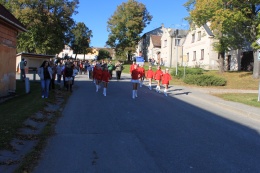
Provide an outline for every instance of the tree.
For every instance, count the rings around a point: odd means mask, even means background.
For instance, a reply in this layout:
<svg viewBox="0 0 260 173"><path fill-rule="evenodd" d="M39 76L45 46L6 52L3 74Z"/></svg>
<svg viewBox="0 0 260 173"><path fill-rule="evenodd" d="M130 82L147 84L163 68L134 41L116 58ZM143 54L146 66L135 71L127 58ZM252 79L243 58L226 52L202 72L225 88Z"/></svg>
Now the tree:
<svg viewBox="0 0 260 173"><path fill-rule="evenodd" d="M104 49L100 49L99 52L97 59L99 60L104 59L110 59L111 57L110 52Z"/></svg>
<svg viewBox="0 0 260 173"><path fill-rule="evenodd" d="M18 49L24 51L31 53L50 54L55 54L59 52L63 49L64 45L69 42L71 34L71 29L74 24L74 20L72 19L72 15L77 13L75 10L79 4L78 0L64 0L46 1L30 0L32 1L16 0L8 1L0 0L12 13L18 19L25 25L28 32L21 33L18 37Z"/></svg>
<svg viewBox="0 0 260 173"><path fill-rule="evenodd" d="M233 49L242 49L248 45L248 42L253 44L251 45L255 53L257 48L255 45L256 36L259 31L257 31L256 27L259 22L259 16L257 15L259 11L259 0L234 0L230 1L224 0L210 0L212 1L204 0L189 0L185 5L190 12L189 20L194 22L198 25L202 25L208 22L212 23L211 24L211 28L215 36L219 41L214 45L215 49L219 52L220 58L220 72L224 72L224 56L226 51ZM254 77L259 77L259 64L255 54Z"/></svg>
<svg viewBox="0 0 260 173"><path fill-rule="evenodd" d="M84 23L80 22L72 29L73 37L73 38L71 42L71 47L74 51L75 55L76 54L75 58L76 60L77 54L84 54L84 58L85 60L85 55L87 51L87 48L89 48L90 39L92 36L92 32Z"/></svg>
<svg viewBox="0 0 260 173"><path fill-rule="evenodd" d="M106 45L110 47L115 49L116 55L122 54L123 51L125 53L123 54L128 54L128 57L130 61L130 56L134 51L135 53L135 47L140 39L139 33L140 34L141 34L143 30L150 22L152 18L152 17L147 10L144 4L138 2L134 0L129 0L125 3L122 3L121 5L117 7L117 9L111 17L109 18L107 27L109 32L108 41L107 39Z"/></svg>
<svg viewBox="0 0 260 173"><path fill-rule="evenodd" d="M226 3L221 0L210 0L212 1L204 0L197 0L195 4L192 0L186 3L190 5L194 5L194 8L189 8L191 9L190 14L190 20L196 24L196 25L201 26L208 22L210 23L210 27L213 32L215 37L218 41L213 45L215 49L219 54L219 71L224 73L224 60L225 52L231 49L236 49L244 47L244 39L241 35L241 27L237 26L237 23L242 23L245 19L241 11L237 11L237 10L231 7Z"/></svg>

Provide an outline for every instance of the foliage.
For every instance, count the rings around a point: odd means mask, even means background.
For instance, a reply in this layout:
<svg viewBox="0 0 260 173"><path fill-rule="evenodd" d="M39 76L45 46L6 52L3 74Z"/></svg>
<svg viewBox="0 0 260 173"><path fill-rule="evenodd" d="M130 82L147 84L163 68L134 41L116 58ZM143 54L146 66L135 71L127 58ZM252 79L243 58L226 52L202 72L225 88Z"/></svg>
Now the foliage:
<svg viewBox="0 0 260 173"><path fill-rule="evenodd" d="M102 49L100 49L99 52L99 54L97 58L98 60L105 59L111 59L111 56L109 51Z"/></svg>
<svg viewBox="0 0 260 173"><path fill-rule="evenodd" d="M109 25L107 26L109 33L108 39L106 43L110 47L114 48L117 56L128 55L129 58L134 51L135 53L135 47L137 44L140 38L139 34L141 34L143 30L150 22L152 18L152 17L147 10L144 4L138 2L134 0L129 0L125 3L122 3L121 5L117 7L117 9L114 13L109 19L107 23Z"/></svg>
<svg viewBox="0 0 260 173"><path fill-rule="evenodd" d="M199 75L203 74L204 70L201 68L187 68L187 66L184 70L184 67L178 67L178 71L177 77L175 72L176 71L172 71L171 75L174 76L176 76L177 78L181 78L187 75Z"/></svg>
<svg viewBox="0 0 260 173"><path fill-rule="evenodd" d="M91 50L87 49L89 48L90 39L92 36L92 32L84 23L80 22L72 29L72 34L71 47L76 55L79 54L85 54Z"/></svg>
<svg viewBox="0 0 260 173"><path fill-rule="evenodd" d="M72 19L72 15L77 13L76 9L79 2L78 0L66 0L44 1L33 0L29 1L20 0L4 1L2 0L1 2L6 8L10 10L13 15L25 26L28 31L23 33L20 33L18 39L18 49L27 52L31 53L48 54L55 54L59 52L63 49L64 45L69 42L71 34L70 30L74 24L74 20Z"/></svg>
<svg viewBox="0 0 260 173"><path fill-rule="evenodd" d="M258 14L260 9L260 0L249 0L241 2L241 0L225 1L227 0L210 0L212 1L204 0L188 0L185 5L190 12L190 17L188 17L189 21L193 21L196 25L201 26L210 21L210 27L213 32L215 37L218 41L214 45L215 49L219 52L220 58L220 71L223 72L224 54L227 50L238 49L242 49L248 46L248 42L252 44L253 48L256 49L255 42L260 30L257 27L260 19Z"/></svg>
<svg viewBox="0 0 260 173"><path fill-rule="evenodd" d="M201 86L224 86L226 84L226 80L224 78L218 77L211 75L188 75L184 78L184 82L188 84L193 84Z"/></svg>

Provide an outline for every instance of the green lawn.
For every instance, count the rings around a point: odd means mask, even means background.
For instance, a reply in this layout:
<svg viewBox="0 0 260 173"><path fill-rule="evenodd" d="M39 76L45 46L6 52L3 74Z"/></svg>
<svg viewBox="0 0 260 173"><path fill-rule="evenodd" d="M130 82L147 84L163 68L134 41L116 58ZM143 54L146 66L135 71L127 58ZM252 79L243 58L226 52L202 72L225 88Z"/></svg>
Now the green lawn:
<svg viewBox="0 0 260 173"><path fill-rule="evenodd" d="M221 98L225 100L237 102L252 106L260 108L260 102L258 102L258 94L250 93L227 93L223 94L213 94L216 96Z"/></svg>

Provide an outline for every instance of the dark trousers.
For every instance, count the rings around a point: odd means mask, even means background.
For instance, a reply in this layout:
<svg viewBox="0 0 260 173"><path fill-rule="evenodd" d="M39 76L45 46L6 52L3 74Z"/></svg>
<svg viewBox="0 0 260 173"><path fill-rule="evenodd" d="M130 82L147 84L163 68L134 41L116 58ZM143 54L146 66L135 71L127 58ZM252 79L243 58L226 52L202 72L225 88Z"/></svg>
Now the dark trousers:
<svg viewBox="0 0 260 173"><path fill-rule="evenodd" d="M121 77L121 72L123 71L116 71L116 75L117 79L120 79Z"/></svg>
<svg viewBox="0 0 260 173"><path fill-rule="evenodd" d="M108 70L111 77L110 79L112 79L112 69L111 71L109 70Z"/></svg>

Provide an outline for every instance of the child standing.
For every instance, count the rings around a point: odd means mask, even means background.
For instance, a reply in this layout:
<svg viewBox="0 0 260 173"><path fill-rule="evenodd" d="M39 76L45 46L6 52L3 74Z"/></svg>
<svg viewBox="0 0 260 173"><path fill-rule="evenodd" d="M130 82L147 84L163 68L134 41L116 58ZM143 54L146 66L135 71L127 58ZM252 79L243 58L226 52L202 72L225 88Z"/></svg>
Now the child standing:
<svg viewBox="0 0 260 173"><path fill-rule="evenodd" d="M151 91L152 88L151 85L152 87L152 80L154 76L154 73L152 69L152 66L149 66L149 68L147 72L146 73L146 78L148 79L149 85L148 83L148 87Z"/></svg>
<svg viewBox="0 0 260 173"><path fill-rule="evenodd" d="M100 87L100 85L102 78L102 69L100 65L101 64L97 64L96 66L95 75L95 81L96 87L96 91L97 93Z"/></svg>
<svg viewBox="0 0 260 173"><path fill-rule="evenodd" d="M172 78L170 74L169 73L169 69L166 69L165 72L162 77L162 83L165 87L164 92L165 96L167 96L167 94L169 82Z"/></svg>
<svg viewBox="0 0 260 173"><path fill-rule="evenodd" d="M102 72L102 81L104 86L103 91L103 95L106 96L107 87L108 85L109 79L111 79L111 76L109 72L107 67L104 67L104 70Z"/></svg>
<svg viewBox="0 0 260 173"><path fill-rule="evenodd" d="M134 67L131 73L131 77L132 77L131 81L133 85L132 96L132 97L134 100L137 96L137 86L139 82L140 75L140 71L138 71L137 66L138 65L134 65Z"/></svg>
<svg viewBox="0 0 260 173"><path fill-rule="evenodd" d="M161 70L161 68L162 67L158 66L156 72L154 74L154 79L157 81L156 92L159 92L160 94L160 85L163 73Z"/></svg>
<svg viewBox="0 0 260 173"><path fill-rule="evenodd" d="M138 69L140 73L140 86L141 88L144 80L145 74L145 70L143 66L144 65L140 65L140 67L138 64Z"/></svg>

